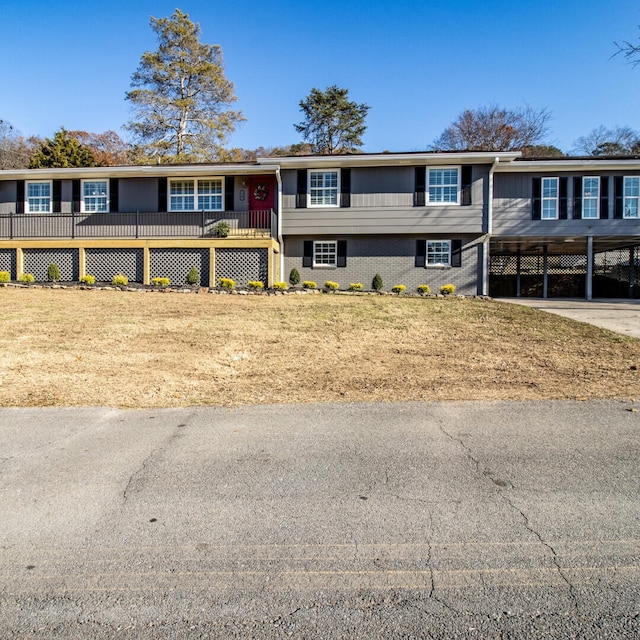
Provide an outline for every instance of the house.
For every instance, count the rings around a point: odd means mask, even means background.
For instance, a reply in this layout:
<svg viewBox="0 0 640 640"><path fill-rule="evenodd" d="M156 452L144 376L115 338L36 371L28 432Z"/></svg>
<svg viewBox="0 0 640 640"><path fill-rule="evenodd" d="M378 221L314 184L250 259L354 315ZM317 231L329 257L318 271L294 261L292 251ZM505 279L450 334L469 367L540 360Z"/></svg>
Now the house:
<svg viewBox="0 0 640 640"><path fill-rule="evenodd" d="M56 262L64 280L76 280L86 272L105 282L121 271L132 281L146 284L160 275L179 285L193 265L198 269L202 286L214 286L220 277L232 278L240 285L259 279L269 286L297 268L303 280L338 282L343 289L358 281L368 289L376 272L381 275L386 289L402 283L410 290L427 283L436 291L442 284L453 283L461 294L560 296L640 296L640 220L640 161L636 158L591 158L523 159L518 152L452 152L448 153L397 153L261 158L255 163L179 165L0 171L0 270L9 270L13 278L26 271L45 281L48 264Z"/></svg>

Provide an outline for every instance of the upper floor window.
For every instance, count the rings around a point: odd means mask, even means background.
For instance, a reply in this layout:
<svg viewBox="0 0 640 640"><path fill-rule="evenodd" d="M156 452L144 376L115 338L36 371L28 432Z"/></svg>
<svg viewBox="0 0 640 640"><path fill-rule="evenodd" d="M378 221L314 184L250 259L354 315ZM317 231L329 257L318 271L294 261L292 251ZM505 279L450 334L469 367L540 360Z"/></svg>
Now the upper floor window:
<svg viewBox="0 0 640 640"><path fill-rule="evenodd" d="M455 204L459 204L460 200L460 179L458 167L446 167L442 168L430 168L427 172L427 183L428 203Z"/></svg>
<svg viewBox="0 0 640 640"><path fill-rule="evenodd" d="M451 244L450 240L438 240L436 241L426 241L426 266L451 266Z"/></svg>
<svg viewBox="0 0 640 640"><path fill-rule="evenodd" d="M582 218L587 219L595 219L599 218L600 186L600 177L584 176L582 182Z"/></svg>
<svg viewBox="0 0 640 640"><path fill-rule="evenodd" d="M624 202L623 217L626 218L639 218L640 177L624 177L623 202Z"/></svg>
<svg viewBox="0 0 640 640"><path fill-rule="evenodd" d="M558 178L554 177L552 178L542 178L541 193L541 219L558 219Z"/></svg>
<svg viewBox="0 0 640 640"><path fill-rule="evenodd" d="M26 213L51 213L51 181L29 182L26 182Z"/></svg>
<svg viewBox="0 0 640 640"><path fill-rule="evenodd" d="M109 212L109 184L107 180L82 180L82 211L90 213L97 212Z"/></svg>
<svg viewBox="0 0 640 640"><path fill-rule="evenodd" d="M309 187L308 191L309 197L309 206L339 206L339 170L309 170Z"/></svg>
<svg viewBox="0 0 640 640"><path fill-rule="evenodd" d="M175 212L186 211L223 211L223 187L221 178L208 178L206 179L182 179L170 180L169 195L169 211Z"/></svg>

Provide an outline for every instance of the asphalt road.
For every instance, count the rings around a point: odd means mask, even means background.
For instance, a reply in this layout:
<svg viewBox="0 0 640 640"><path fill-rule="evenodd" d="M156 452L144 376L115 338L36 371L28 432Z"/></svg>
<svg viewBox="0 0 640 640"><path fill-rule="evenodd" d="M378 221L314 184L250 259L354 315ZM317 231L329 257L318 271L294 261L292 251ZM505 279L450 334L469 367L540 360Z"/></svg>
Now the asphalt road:
<svg viewBox="0 0 640 640"><path fill-rule="evenodd" d="M272 406L246 408L125 411L106 409L0 409L0 638L541 638L638 638L640 634L640 415L629 402L602 401Z"/></svg>

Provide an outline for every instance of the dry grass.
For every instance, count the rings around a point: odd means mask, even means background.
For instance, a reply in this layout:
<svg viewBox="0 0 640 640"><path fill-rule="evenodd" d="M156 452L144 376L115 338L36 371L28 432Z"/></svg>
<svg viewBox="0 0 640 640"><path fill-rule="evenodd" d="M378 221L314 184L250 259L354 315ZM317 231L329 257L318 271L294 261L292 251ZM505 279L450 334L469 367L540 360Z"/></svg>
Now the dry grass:
<svg viewBox="0 0 640 640"><path fill-rule="evenodd" d="M337 401L379 401L633 397L639 392L640 341L517 305L470 299L425 299L345 295L271 296L199 295L97 291L2 288L0 292L0 406L66 406L165 407Z"/></svg>

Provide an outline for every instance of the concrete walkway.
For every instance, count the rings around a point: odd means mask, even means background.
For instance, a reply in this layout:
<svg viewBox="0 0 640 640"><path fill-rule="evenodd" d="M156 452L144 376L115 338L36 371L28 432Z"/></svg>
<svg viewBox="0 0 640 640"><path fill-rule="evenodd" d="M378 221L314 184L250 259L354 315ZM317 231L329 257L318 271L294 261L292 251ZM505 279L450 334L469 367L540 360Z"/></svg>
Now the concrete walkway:
<svg viewBox="0 0 640 640"><path fill-rule="evenodd" d="M621 334L640 339L640 300L624 299L600 299L589 301L578 299L552 299L530 298L520 297L522 298L498 298L499 301L524 305L610 330Z"/></svg>

